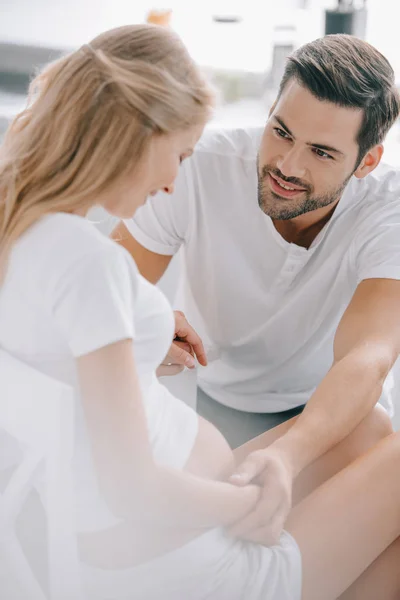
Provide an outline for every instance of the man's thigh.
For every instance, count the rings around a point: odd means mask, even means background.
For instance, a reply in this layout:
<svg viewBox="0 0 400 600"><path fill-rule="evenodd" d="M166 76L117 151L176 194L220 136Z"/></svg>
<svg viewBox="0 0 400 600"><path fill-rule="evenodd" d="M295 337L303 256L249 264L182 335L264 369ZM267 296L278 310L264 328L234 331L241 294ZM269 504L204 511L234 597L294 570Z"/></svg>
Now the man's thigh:
<svg viewBox="0 0 400 600"><path fill-rule="evenodd" d="M223 405L212 399L198 387L197 398L197 410L198 414L215 425L225 437L232 448L236 448L250 440L295 416L301 412L304 407L300 407L293 409L277 413L254 413L239 411Z"/></svg>

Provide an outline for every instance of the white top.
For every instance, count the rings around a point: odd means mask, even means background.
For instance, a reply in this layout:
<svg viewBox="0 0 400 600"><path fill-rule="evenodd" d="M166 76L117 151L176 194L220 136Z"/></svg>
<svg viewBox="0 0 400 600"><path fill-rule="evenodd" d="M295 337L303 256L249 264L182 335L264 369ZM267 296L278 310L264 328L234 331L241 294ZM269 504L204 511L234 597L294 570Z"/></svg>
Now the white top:
<svg viewBox="0 0 400 600"><path fill-rule="evenodd" d="M183 164L173 195L159 194L148 201L126 225L138 242L155 253L171 255L183 247L184 265L183 310L210 350L211 364L199 372L199 382L204 391L220 402L237 409L258 412L271 412L285 410L305 403L331 366L333 358L333 341L336 328L360 281L369 278L400 278L400 173L383 165L363 180L351 179L332 217L308 250L286 241L278 234L270 218L259 209L257 198L256 158L262 129L221 131L209 129L200 141L193 156ZM382 401L389 403L391 380L389 376Z"/></svg>
<svg viewBox="0 0 400 600"><path fill-rule="evenodd" d="M155 370L164 358L170 346L174 330L174 320L171 307L161 292L140 276L133 260L125 250L103 235L87 220L78 216L59 213L42 219L28 230L17 242L12 249L5 280L0 286L0 346L11 354L42 372L73 386L79 401L79 390L75 358L81 356L119 340L133 338L136 366L147 418L149 433L154 455L157 462L180 468L184 465L192 449L197 433L197 417L194 411L172 396L155 376ZM81 530L98 529L112 524L114 520L99 496L88 445L81 402L77 402L76 469L78 501L78 525Z"/></svg>

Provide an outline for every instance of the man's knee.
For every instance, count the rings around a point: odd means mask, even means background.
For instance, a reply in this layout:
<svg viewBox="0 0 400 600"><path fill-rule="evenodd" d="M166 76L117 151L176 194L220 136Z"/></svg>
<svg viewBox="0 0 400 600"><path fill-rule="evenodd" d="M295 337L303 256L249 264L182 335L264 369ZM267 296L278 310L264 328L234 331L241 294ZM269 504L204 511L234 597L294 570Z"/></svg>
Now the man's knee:
<svg viewBox="0 0 400 600"><path fill-rule="evenodd" d="M357 436L362 445L366 444L368 447L373 445L393 433L393 428L391 420L385 409L378 403L370 412L360 424L356 430Z"/></svg>

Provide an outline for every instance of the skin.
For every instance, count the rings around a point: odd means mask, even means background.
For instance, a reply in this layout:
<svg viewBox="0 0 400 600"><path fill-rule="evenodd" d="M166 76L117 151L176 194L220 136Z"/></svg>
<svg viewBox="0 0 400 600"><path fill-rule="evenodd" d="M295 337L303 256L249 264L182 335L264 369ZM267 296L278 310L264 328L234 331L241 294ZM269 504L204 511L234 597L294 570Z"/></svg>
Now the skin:
<svg viewBox="0 0 400 600"><path fill-rule="evenodd" d="M400 578L398 563L400 556L400 515L397 498L399 491L398 479L395 474L400 440L399 434L391 435L391 425L385 412L378 404L352 433L339 444L315 461L295 479L293 491L293 508L290 512L285 527L295 538L302 551L303 587L302 599L307 600L374 600L378 598L393 600L399 598ZM297 421L296 417L249 442L235 451L235 458L239 463L260 453L290 430ZM388 519L382 520L383 505L387 501ZM382 497L382 491L393 494L390 499ZM387 442L381 443L389 435ZM361 546L365 551L360 553Z"/></svg>
<svg viewBox="0 0 400 600"><path fill-rule="evenodd" d="M362 178L369 174L379 163L383 152L381 144L371 148L357 167L358 152L357 136L363 117L361 109L351 109L320 101L293 79L288 84L272 109L263 134L258 157L259 204L264 213L271 217L277 230L285 240L305 247L309 246L332 215L351 176ZM287 199L284 190L277 190L276 181L302 189Z"/></svg>
<svg viewBox="0 0 400 600"><path fill-rule="evenodd" d="M177 176L180 164L193 153L194 148L203 130L203 124L185 130L166 135L153 136L150 141L147 153L135 167L130 174L114 184L108 194L104 194L99 203L112 215L122 218L131 218L139 207L145 203L148 197L160 191L170 194L174 192L174 183Z"/></svg>

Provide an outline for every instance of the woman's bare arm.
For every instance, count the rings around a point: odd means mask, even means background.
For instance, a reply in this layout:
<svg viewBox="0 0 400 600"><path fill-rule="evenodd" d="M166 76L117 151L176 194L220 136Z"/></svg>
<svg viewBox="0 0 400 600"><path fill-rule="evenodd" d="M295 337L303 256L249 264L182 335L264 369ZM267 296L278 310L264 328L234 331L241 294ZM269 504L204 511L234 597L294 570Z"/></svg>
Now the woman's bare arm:
<svg viewBox="0 0 400 600"><path fill-rule="evenodd" d="M132 340L124 340L102 348L78 359L78 368L84 408L97 476L104 497L114 514L122 518L137 519L185 527L204 528L230 524L251 510L258 498L258 488L254 486L240 488L225 482L217 482L199 478L186 472L158 466L154 461L147 432L146 419L135 367Z"/></svg>

